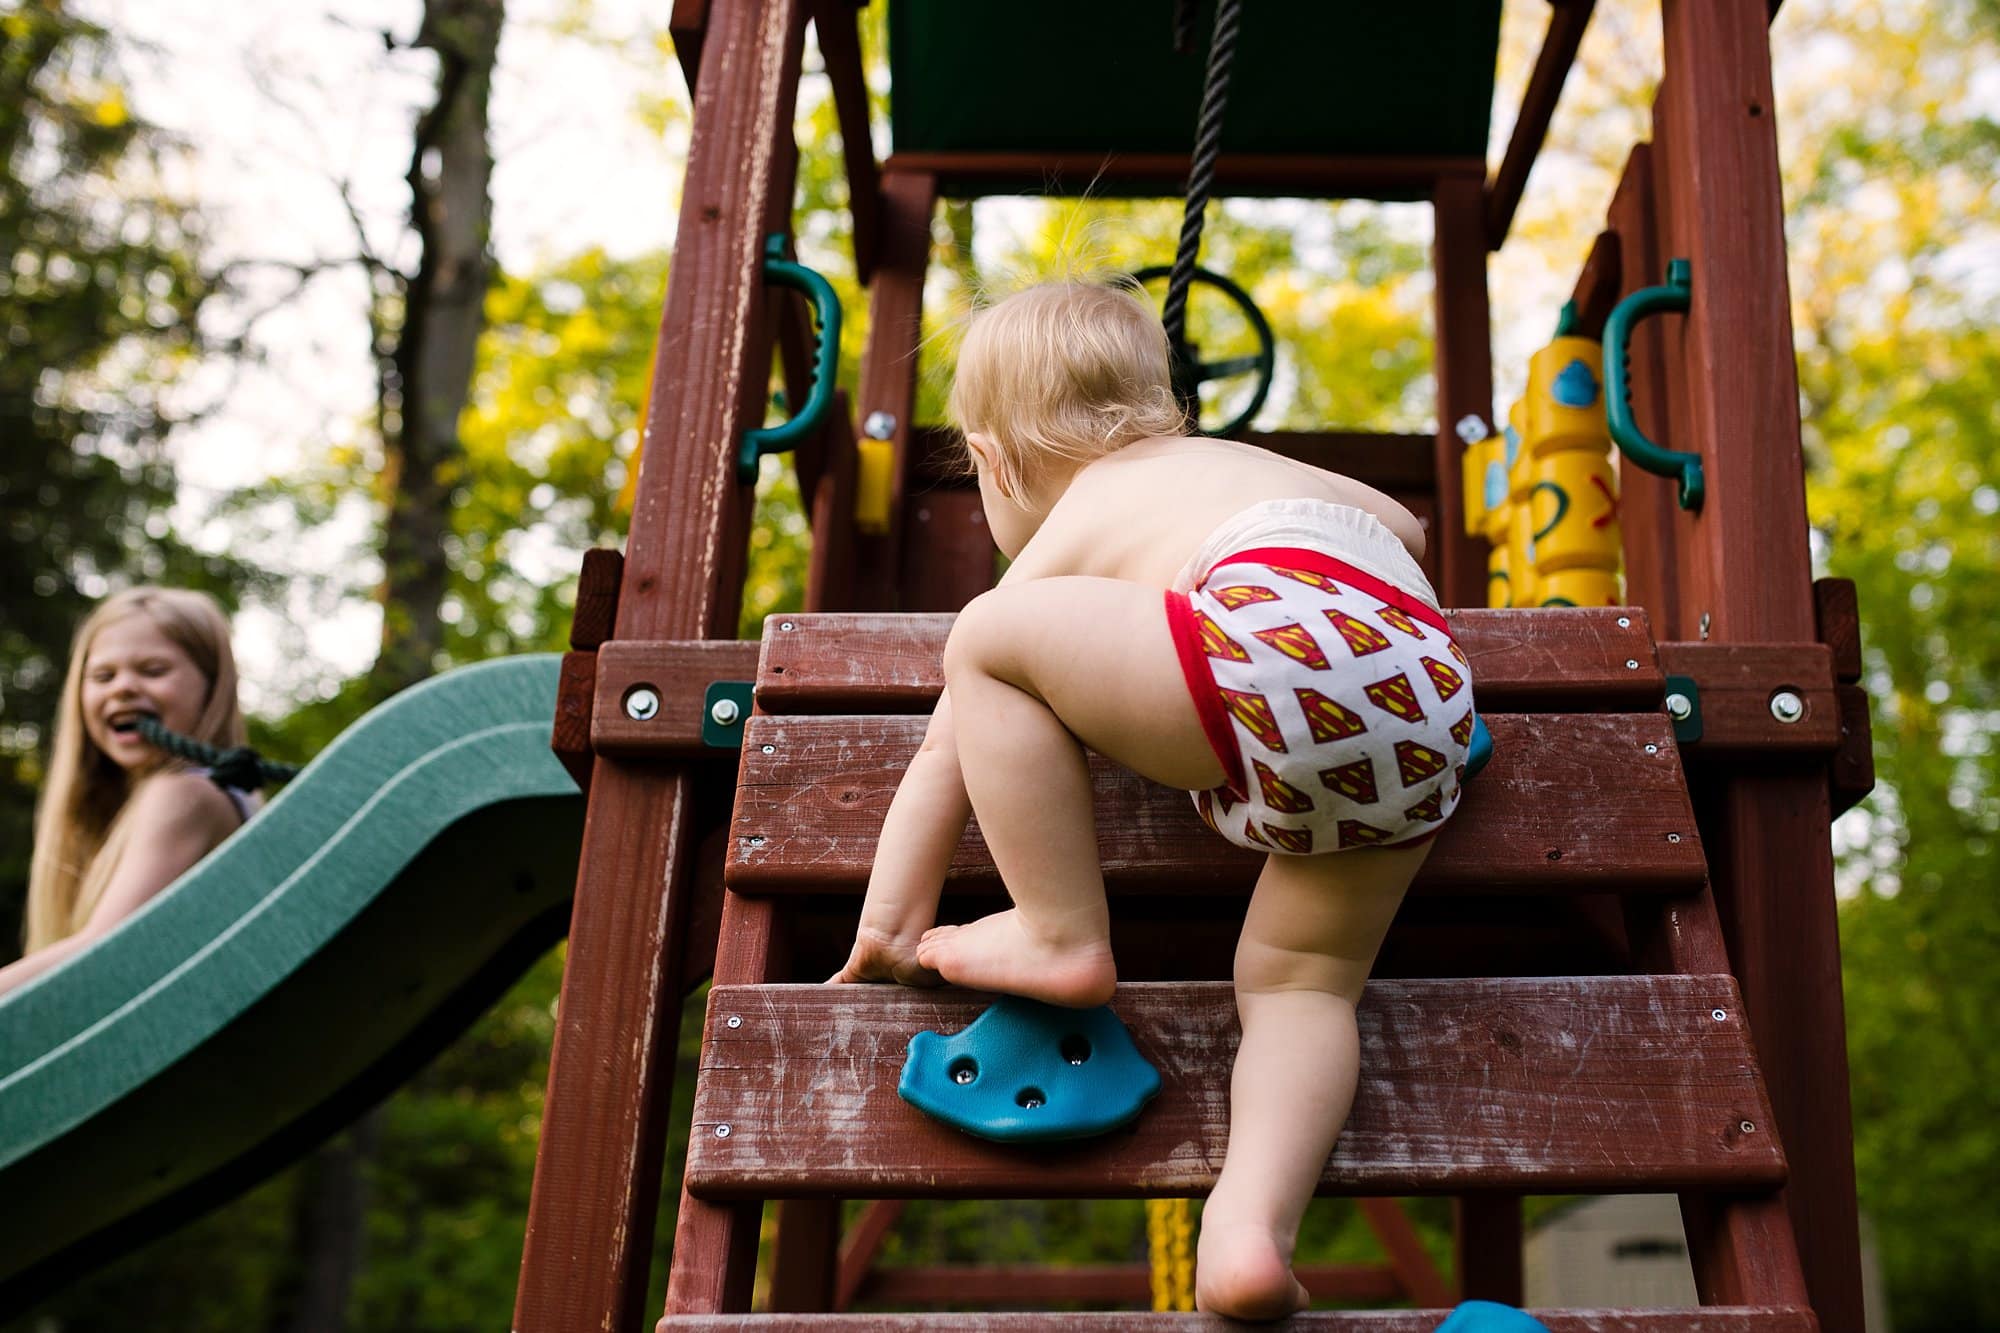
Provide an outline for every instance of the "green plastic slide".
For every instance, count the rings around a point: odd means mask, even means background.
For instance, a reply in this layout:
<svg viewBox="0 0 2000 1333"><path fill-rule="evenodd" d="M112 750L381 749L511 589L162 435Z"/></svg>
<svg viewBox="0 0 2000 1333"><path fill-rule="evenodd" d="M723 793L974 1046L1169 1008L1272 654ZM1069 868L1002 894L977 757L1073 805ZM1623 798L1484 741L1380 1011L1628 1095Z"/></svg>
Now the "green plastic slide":
<svg viewBox="0 0 2000 1333"><path fill-rule="evenodd" d="M455 671L403 692L350 727L241 831L90 950L0 999L0 1310L19 1309L56 1285L226 1199L305 1151L386 1095L461 1031L567 929L584 807L573 781L548 749L560 659L544 655L499 660Z"/></svg>

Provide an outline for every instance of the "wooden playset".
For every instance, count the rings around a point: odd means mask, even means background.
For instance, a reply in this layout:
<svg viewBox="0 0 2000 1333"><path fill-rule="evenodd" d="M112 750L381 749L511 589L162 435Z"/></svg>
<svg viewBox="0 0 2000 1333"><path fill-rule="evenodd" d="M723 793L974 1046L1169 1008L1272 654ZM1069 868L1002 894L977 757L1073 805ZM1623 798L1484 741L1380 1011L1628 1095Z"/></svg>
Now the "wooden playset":
<svg viewBox="0 0 2000 1333"><path fill-rule="evenodd" d="M1417 200L1434 210L1436 432L1419 436L1323 429L1246 438L1378 486L1429 524L1429 571L1471 665L1495 752L1417 880L1362 1003L1362 1088L1320 1185L1358 1200L1389 1262L1301 1271L1324 1301L1422 1308L1297 1315L1299 1328L1429 1333L1461 1297L1520 1303L1522 1195L1645 1191L1679 1196L1701 1309L1537 1311L1555 1330L1862 1333L1849 1103L1828 822L1873 782L1852 586L1811 579L1764 0L1663 0L1664 78L1567 309L1508 427L1495 430L1485 257L1502 245L1593 6L1558 0L1499 169L1486 171L1500 0L1411 0L1392 6L1126 0L886 4L895 152L874 155L855 0L676 0L671 24L695 100L692 141L626 548L586 558L568 655L472 667L401 696L356 726L259 819L101 947L0 1001L0 1302L11 1306L231 1193L341 1123L419 1065L562 929L580 786L586 797L563 990L514 1321L521 1333L641 1329L1180 1327L1189 1215L1221 1164L1235 1027L1229 959L1256 861L1204 829L1184 798L1099 764L1095 806L1122 984L1113 1004L1160 1087L1129 1126L1081 1143L1021 1146L960 1135L896 1095L913 1036L963 1030L992 998L959 991L818 985L844 958L886 807L938 693L951 614L993 582L994 549L944 431L915 419L923 296L939 200L1009 193L1186 196L1195 234L1207 195ZM909 1200L1148 1198L1153 1266L893 1268L875 1257ZM853 401L833 389L832 290L791 260L795 100L810 22L838 110L869 337ZM761 644L735 640L759 455L788 448L811 515L806 609L769 620ZM712 977L665 1311L645 1307L683 1000ZM1441 1276L1395 1200L1421 1194L1455 1201L1457 1263ZM1002 890L975 830L952 862L945 912L986 911ZM774 357L800 418L763 427ZM851 1314L854 1306L1011 1308L1011 1314ZM1271 370L1271 348L1187 375ZM751 1310L769 1202L776 1201L765 1292Z"/></svg>
<svg viewBox="0 0 2000 1333"><path fill-rule="evenodd" d="M1227 959L1253 860L1206 833L1180 797L1103 766L1096 800L1123 984L1114 1005L1164 1082L1129 1130L1079 1145L1032 1149L973 1140L923 1117L894 1093L911 1034L963 1028L988 999L949 990L816 986L843 958L884 810L937 692L949 614L992 583L994 559L973 492L941 462L942 432L915 419L920 312L938 200L1018 192L1180 195L1205 154L1195 130L1214 8L1153 0L977 6L888 1L894 153L873 155L855 8L842 0L681 0L673 22L695 101L692 142L628 547L587 561L555 741L589 795L565 986L514 1326L528 1332L639 1327L662 1156L681 997L713 975L663 1329L1170 1326L1175 1314L851 1315L853 1301L1051 1306L1144 1293L1143 1271L870 1270L902 1199L1200 1196L1220 1163L1234 1024ZM1503 161L1490 179L1484 162L1500 7L1482 4L1245 6L1212 188L1227 195L1428 200L1435 210L1436 435L1315 431L1248 438L1377 485L1427 519L1434 582L1460 636L1497 749L1420 878L1363 1003L1363 1087L1322 1189L1371 1199L1443 1193L1458 1203L1457 1294L1519 1301L1523 1193L1677 1192L1703 1310L1542 1312L1552 1329L1861 1329L1847 1087L1828 822L1870 783L1852 589L1810 577L1764 2L1666 0L1663 73L1649 142L1637 144L1510 444L1493 421L1486 255L1502 245L1592 6L1558 2ZM761 424L773 354L801 402L811 333L804 307L765 281L767 238L790 235L796 90L809 20L837 102L870 328L858 386L793 455L814 536L806 611L769 620L761 646L734 642L752 493L738 464L745 432ZM1449 1297L1389 1219L1392 1271L1308 1273L1323 1295ZM953 861L946 911L987 905L999 886L975 831ZM1302 1328L1434 1329L1438 1311L1299 1315ZM766 1313L750 1312L765 1201L778 1201ZM1604 447L1604 389L1638 440L1614 475ZM840 1200L877 1200L842 1237Z"/></svg>

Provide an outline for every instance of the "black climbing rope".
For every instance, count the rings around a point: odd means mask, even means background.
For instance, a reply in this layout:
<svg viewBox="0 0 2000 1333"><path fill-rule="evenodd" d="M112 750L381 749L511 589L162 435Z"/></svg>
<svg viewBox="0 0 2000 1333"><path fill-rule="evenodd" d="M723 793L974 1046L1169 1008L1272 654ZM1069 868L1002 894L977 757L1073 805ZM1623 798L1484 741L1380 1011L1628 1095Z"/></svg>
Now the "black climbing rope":
<svg viewBox="0 0 2000 1333"><path fill-rule="evenodd" d="M175 733L165 728L155 717L142 716L137 723L138 732L147 742L173 756L207 768L210 776L218 785L249 791L290 780L300 771L297 767L263 759L250 747L220 748Z"/></svg>
<svg viewBox="0 0 2000 1333"><path fill-rule="evenodd" d="M1212 191L1240 19L1241 0L1218 0L1185 198L1182 229L1161 317L1174 359L1175 386L1192 421L1195 389L1190 377L1193 367L1186 340L1186 306L1198 259L1206 206ZM1183 16L1192 19L1185 4L1177 14L1177 35Z"/></svg>

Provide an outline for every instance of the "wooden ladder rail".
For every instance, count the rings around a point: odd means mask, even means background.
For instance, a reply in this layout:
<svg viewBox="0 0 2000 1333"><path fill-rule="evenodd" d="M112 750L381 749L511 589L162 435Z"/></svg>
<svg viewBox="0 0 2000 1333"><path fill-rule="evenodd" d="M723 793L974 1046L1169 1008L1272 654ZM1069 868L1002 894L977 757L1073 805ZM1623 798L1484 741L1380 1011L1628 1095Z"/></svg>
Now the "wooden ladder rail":
<svg viewBox="0 0 2000 1333"><path fill-rule="evenodd" d="M637 1327L642 1318L691 916L704 793L690 768L599 756L593 759L587 821L513 1327L526 1333ZM773 336L761 272L763 238L771 230L788 230L794 167L792 120L804 28L804 0L712 0L700 57L710 74L695 86L692 142L617 611L616 639L693 640L734 635L752 496L735 478L734 440L761 419Z"/></svg>

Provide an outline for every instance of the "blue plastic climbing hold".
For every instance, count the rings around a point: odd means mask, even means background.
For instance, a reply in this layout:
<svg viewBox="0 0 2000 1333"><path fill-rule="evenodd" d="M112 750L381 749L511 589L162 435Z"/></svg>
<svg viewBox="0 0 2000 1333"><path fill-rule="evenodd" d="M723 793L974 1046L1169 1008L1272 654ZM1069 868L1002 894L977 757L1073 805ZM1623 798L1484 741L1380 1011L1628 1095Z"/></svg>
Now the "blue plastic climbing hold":
<svg viewBox="0 0 2000 1333"><path fill-rule="evenodd" d="M1486 1301L1474 1300L1460 1304L1435 1333L1551 1333L1546 1325L1514 1307Z"/></svg>
<svg viewBox="0 0 2000 1333"><path fill-rule="evenodd" d="M1491 735L1482 718L1475 715L1474 727L1468 744L1466 764L1466 780L1470 780L1478 774L1492 758L1494 747Z"/></svg>
<svg viewBox="0 0 2000 1333"><path fill-rule="evenodd" d="M1107 1006L1088 1010L1063 1008L1016 997L1002 997L962 1031L947 1037L927 1030L913 1036L898 1088L899 1096L922 1111L974 1136L1002 1142L1031 1142L1086 1138L1130 1122L1159 1089L1160 1075L1138 1052L1123 1024Z"/></svg>
<svg viewBox="0 0 2000 1333"><path fill-rule="evenodd" d="M1574 408L1588 408L1598 400L1599 381L1586 362L1579 358L1573 360L1558 373L1552 385L1552 395L1559 404Z"/></svg>

